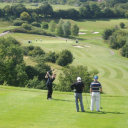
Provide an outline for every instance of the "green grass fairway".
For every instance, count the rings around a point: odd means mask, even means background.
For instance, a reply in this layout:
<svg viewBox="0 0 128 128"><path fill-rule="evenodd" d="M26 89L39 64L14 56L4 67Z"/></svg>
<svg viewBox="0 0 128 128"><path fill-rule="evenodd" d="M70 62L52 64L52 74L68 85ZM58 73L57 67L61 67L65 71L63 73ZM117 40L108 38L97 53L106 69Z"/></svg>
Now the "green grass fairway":
<svg viewBox="0 0 128 128"><path fill-rule="evenodd" d="M71 65L75 65L73 66L79 65L83 65L88 66L89 70L91 70L95 68L99 70L99 80L101 83L102 84L104 93L112 95L123 95L128 96L128 85L127 87L128 79L127 80L128 72L128 59L120 56L118 55L118 51L114 50L111 50L116 54L112 55L111 56L111 52L107 49L105 47L106 43L102 46L100 46L100 44L103 44L102 40L89 40L76 44L75 41L76 40L68 40L67 42L63 39L56 38L43 36L38 35L22 34L10 33L12 34L5 35L5 37L10 36L14 37L22 43L22 45L30 45L40 46L45 52L52 51L60 52L62 49L66 49L70 50L75 58L75 59ZM78 45L84 47L82 48L73 47L73 45ZM58 68L53 66L52 68L56 69L57 71L61 69ZM28 40L32 40L32 44L28 44ZM55 83L58 83L58 80L56 80ZM42 39L42 42L40 42L40 39ZM37 43L36 40L36 39L38 39Z"/></svg>
<svg viewBox="0 0 128 128"><path fill-rule="evenodd" d="M83 101L86 112L76 112L75 105L74 96L73 92L69 93L54 92L53 97L54 95L54 100L46 100L47 91L36 90L32 89L17 88L4 86L0 86L0 127L3 128L43 128L41 127L48 128L89 128L87 127L94 128L127 128L128 124L128 108L127 110L128 102L127 97L120 96L116 96L102 95L101 98L101 106L103 107L102 112L97 112L95 111L91 112L88 108L87 110L88 105L87 103L85 94L83 92ZM90 96L88 94L87 98L90 105Z"/></svg>

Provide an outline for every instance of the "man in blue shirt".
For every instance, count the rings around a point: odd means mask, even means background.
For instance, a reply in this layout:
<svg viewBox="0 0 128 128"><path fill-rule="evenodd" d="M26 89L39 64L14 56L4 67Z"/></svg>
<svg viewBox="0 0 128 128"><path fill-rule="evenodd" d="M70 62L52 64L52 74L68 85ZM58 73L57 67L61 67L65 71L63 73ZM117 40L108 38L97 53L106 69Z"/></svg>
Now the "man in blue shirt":
<svg viewBox="0 0 128 128"><path fill-rule="evenodd" d="M46 85L48 90L47 99L49 100L53 99L52 96L53 91L52 86L52 82L55 80L56 74L54 74L51 76L48 71L47 74L46 73L45 78L48 78Z"/></svg>
<svg viewBox="0 0 128 128"><path fill-rule="evenodd" d="M80 100L81 110L83 112L85 112L82 99L82 92L84 88L84 84L85 83L81 82L81 77L77 77L77 82L71 85L71 88L72 90L75 89L75 95L74 93L75 97L76 109L77 112L79 112L78 98Z"/></svg>
<svg viewBox="0 0 128 128"><path fill-rule="evenodd" d="M95 101L96 103L96 111L100 111L100 101L99 103L100 99L100 92L102 92L102 88L101 84L96 80L98 80L98 76L94 76L94 82L91 83L90 88L91 99L91 103L90 110L93 111L94 109Z"/></svg>

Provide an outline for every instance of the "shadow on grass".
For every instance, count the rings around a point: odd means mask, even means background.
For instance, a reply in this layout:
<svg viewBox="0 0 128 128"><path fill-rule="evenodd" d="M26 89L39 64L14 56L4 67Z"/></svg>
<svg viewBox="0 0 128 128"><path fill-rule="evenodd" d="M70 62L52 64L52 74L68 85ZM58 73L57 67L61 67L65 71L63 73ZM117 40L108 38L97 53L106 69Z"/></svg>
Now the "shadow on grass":
<svg viewBox="0 0 128 128"><path fill-rule="evenodd" d="M65 100L59 99L55 99L53 100L60 101L70 102L74 102L76 101L69 100Z"/></svg>
<svg viewBox="0 0 128 128"><path fill-rule="evenodd" d="M85 111L85 113L96 114L110 114L108 113L113 114L123 114L125 113L115 112L109 112L105 111L97 112L92 111L88 112L90 111Z"/></svg>

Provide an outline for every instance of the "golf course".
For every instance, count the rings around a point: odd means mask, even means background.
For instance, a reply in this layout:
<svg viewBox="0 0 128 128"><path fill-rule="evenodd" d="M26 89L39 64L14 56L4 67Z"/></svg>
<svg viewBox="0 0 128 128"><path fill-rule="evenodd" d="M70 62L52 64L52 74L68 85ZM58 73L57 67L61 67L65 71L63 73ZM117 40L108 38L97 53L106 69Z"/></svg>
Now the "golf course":
<svg viewBox="0 0 128 128"><path fill-rule="evenodd" d="M0 37L6 38L10 36L21 42L21 46L27 46L31 45L35 46L39 46L47 53L51 51L59 52L65 49L67 49L71 51L75 59L73 61L70 65L75 66L80 65L87 66L89 70L96 69L99 71L98 75L99 79L98 79L102 86L103 91L100 102L102 108L101 112L91 111L87 109L90 105L91 97L89 93L83 93L83 101L85 112L76 112L74 94L74 92L64 92L54 91L53 94L54 100L46 100L47 90L29 89L28 88L12 87L4 85L0 85L0 128L58 128L122 128L127 128L128 126L128 75L128 58L122 57L120 54L120 49L118 50L111 49L108 44L104 42L101 36L104 30L112 27L119 26L120 22L123 22L125 25L124 31L128 31L128 19L93 19L84 20L69 20L73 24L77 24L79 27L79 36L73 38L69 38L53 37L40 35L17 33L8 33ZM58 76L61 72L62 67L54 63L48 63L57 75L56 79L53 84L59 84ZM15 26L6 23L0 22L0 33L11 28L15 28ZM24 56L24 60L27 65L35 66L37 64L31 60L28 56ZM32 40L32 43L28 43L28 40ZM78 43L75 42L75 39L78 39ZM42 39L42 41L39 40Z"/></svg>

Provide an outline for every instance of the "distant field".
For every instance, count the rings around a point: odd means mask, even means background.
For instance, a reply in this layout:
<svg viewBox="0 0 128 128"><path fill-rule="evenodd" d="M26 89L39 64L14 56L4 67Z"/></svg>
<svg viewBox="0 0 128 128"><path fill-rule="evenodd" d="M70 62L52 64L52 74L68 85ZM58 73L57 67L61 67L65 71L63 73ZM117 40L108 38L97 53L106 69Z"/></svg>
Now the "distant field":
<svg viewBox="0 0 128 128"><path fill-rule="evenodd" d="M79 7L67 5L51 5L54 11L61 9L66 10L66 9L75 8L77 11L79 8ZM27 8L35 9L36 8L40 8L38 7L44 4L39 3L38 6L35 6L35 3L23 3L26 7ZM18 4L19 3L0 3L0 8L3 8L8 5L11 6Z"/></svg>

